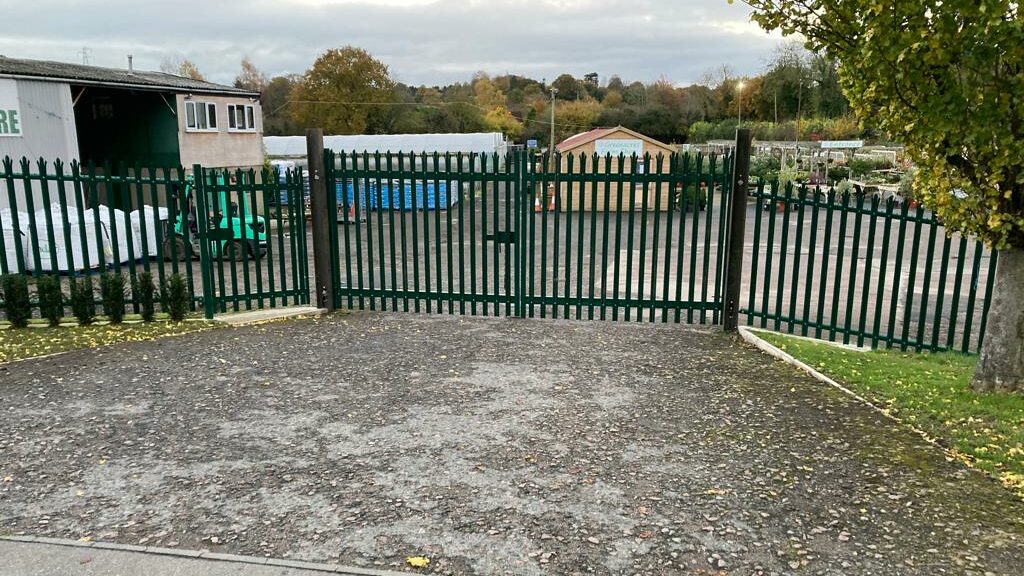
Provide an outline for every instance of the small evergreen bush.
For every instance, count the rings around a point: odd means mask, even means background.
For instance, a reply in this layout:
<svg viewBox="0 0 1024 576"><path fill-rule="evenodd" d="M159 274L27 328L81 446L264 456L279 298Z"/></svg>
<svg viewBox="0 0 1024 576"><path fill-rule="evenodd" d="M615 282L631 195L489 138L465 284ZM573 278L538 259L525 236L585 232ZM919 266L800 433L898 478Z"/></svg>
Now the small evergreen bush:
<svg viewBox="0 0 1024 576"><path fill-rule="evenodd" d="M179 274L172 274L168 280L166 285L167 289L164 298L166 305L165 310L173 321L182 321L189 310L189 306L191 298L184 278Z"/></svg>
<svg viewBox="0 0 1024 576"><path fill-rule="evenodd" d="M91 324L95 318L95 306L93 285L92 278L88 277L83 277L71 281L70 298L70 303L73 315L78 321L80 325L85 326Z"/></svg>
<svg viewBox="0 0 1024 576"><path fill-rule="evenodd" d="M122 322L125 311L125 280L124 276L118 273L106 273L100 276L100 294L104 312L111 324L117 324Z"/></svg>
<svg viewBox="0 0 1024 576"><path fill-rule="evenodd" d="M13 327L20 328L26 327L31 316L32 310L28 287L28 280L26 276L21 274L8 274L0 278L0 287L3 293L4 307L7 319Z"/></svg>
<svg viewBox="0 0 1024 576"><path fill-rule="evenodd" d="M133 291L134 299L140 304L142 318L144 322L153 322L155 315L155 287L153 282L152 273L145 271L138 274L133 283Z"/></svg>
<svg viewBox="0 0 1024 576"><path fill-rule="evenodd" d="M58 326L64 313L64 300L62 291L60 278L56 276L42 276L37 281L37 290L40 312L42 317L48 320L49 326Z"/></svg>

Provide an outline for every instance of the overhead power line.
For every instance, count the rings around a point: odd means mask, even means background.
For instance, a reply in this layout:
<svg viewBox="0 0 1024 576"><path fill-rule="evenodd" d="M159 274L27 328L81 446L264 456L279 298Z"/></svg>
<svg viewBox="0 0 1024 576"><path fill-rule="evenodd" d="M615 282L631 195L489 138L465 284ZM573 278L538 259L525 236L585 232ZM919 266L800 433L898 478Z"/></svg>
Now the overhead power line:
<svg viewBox="0 0 1024 576"><path fill-rule="evenodd" d="M369 101L337 101L315 100L289 100L270 112L267 116L273 116L289 105L296 104L337 105L382 106L411 106L419 108L426 108L439 110L449 106L460 105L469 106L485 112L491 111L487 108L468 101L459 101L443 102L438 105L413 102L391 102ZM571 124L556 121L553 126L574 129L589 129L593 126ZM514 116L519 122L547 125L553 124L549 120L525 118L519 118Z"/></svg>

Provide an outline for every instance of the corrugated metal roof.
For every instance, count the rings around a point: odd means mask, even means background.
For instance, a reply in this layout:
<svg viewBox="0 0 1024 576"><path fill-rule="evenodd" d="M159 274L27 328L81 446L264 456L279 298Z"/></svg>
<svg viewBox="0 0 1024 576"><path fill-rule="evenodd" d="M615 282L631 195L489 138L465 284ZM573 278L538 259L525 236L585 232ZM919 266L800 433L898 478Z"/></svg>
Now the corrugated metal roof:
<svg viewBox="0 0 1024 576"><path fill-rule="evenodd" d="M114 85L140 89L168 91L179 93L193 92L200 93L214 93L247 96L259 96L259 93L204 81L195 80L163 72L109 68L61 62L9 58L0 56L0 75L34 78L42 80L54 80L72 83Z"/></svg>
<svg viewBox="0 0 1024 576"><path fill-rule="evenodd" d="M616 130L616 128L596 128L588 131L577 134L570 137L556 145L556 150L560 152L573 149L588 142L602 137Z"/></svg>

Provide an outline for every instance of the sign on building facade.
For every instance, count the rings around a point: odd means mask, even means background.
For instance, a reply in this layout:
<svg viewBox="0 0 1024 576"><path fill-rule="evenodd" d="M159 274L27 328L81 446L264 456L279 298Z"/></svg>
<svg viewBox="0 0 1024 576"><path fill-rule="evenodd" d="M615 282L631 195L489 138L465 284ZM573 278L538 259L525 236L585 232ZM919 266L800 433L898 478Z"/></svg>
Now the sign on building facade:
<svg viewBox="0 0 1024 576"><path fill-rule="evenodd" d="M595 152L600 156L605 156L609 154L613 156L617 156L621 154L628 157L634 154L638 156L643 156L643 141L639 139L601 139L596 141L595 146Z"/></svg>
<svg viewBox="0 0 1024 576"><path fill-rule="evenodd" d="M846 140L842 141L820 141L820 147L824 149L855 149L862 148L864 144L863 140Z"/></svg>
<svg viewBox="0 0 1024 576"><path fill-rule="evenodd" d="M12 79L0 79L0 137L22 137L22 131L21 118L17 87L16 81Z"/></svg>

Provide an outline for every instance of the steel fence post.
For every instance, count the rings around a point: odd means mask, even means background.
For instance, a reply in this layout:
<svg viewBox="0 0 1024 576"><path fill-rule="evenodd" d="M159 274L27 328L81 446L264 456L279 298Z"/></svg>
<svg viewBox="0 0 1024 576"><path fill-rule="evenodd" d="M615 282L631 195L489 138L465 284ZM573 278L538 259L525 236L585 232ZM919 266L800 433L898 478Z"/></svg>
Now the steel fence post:
<svg viewBox="0 0 1024 576"><path fill-rule="evenodd" d="M735 148L731 190L732 194L728 236L726 251L727 260L723 322L725 331L736 331L738 327L738 315L740 293L742 278L743 255L745 239L745 223L747 207L747 188L749 180L751 141L751 131L747 128L738 128L736 134Z"/></svg>

